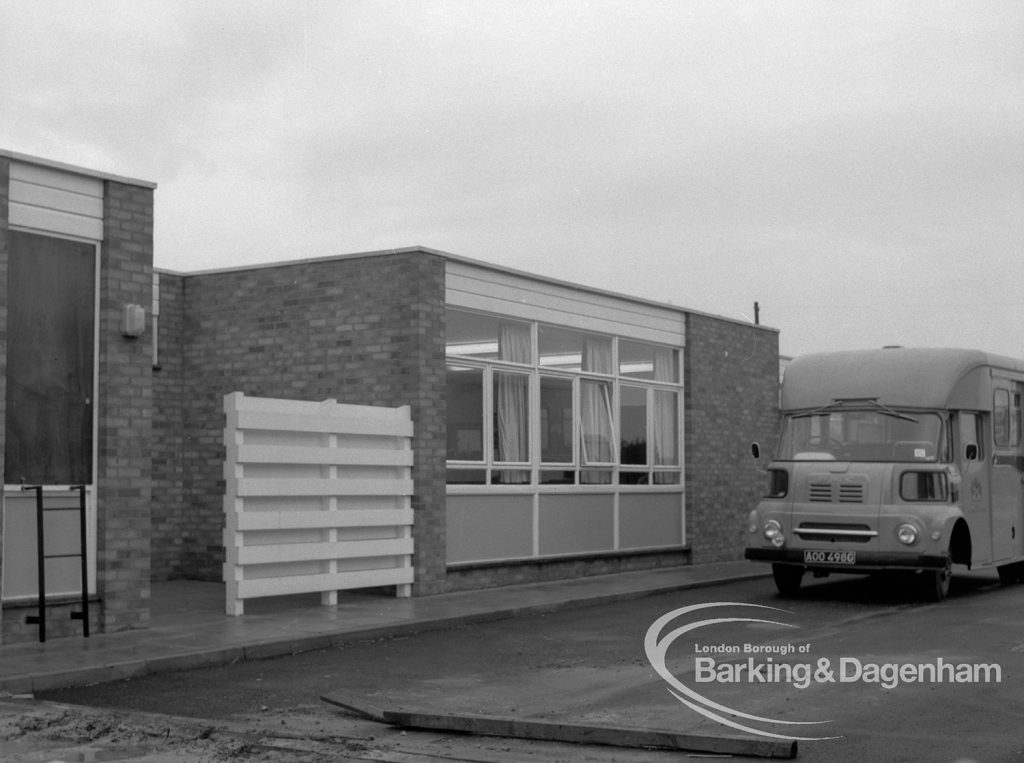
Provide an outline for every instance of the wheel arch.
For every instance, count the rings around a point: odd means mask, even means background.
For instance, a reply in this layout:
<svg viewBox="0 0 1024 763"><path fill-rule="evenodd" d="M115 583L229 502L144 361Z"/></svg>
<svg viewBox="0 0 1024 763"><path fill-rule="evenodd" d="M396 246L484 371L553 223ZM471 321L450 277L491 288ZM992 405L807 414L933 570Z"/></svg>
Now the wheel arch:
<svg viewBox="0 0 1024 763"><path fill-rule="evenodd" d="M963 517L958 517L954 523L951 533L949 551L952 563L967 565L970 568L972 560L972 544L970 530L966 521Z"/></svg>

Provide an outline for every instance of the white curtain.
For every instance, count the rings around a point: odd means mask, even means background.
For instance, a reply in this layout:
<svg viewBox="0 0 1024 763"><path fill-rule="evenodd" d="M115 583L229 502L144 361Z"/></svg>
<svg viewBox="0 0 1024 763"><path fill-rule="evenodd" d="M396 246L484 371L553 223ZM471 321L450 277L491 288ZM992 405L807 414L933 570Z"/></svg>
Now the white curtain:
<svg viewBox="0 0 1024 763"><path fill-rule="evenodd" d="M678 393L664 390L654 390L653 426L654 466L678 465ZM656 350L654 357L654 376L656 381L671 382L677 380L676 355L672 350Z"/></svg>
<svg viewBox="0 0 1024 763"><path fill-rule="evenodd" d="M582 357L582 371L606 374L612 374L614 370L613 363L612 343L610 339L593 337L584 339Z"/></svg>
<svg viewBox="0 0 1024 763"><path fill-rule="evenodd" d="M585 379L580 382L581 409L580 414L584 465L598 463L610 463L614 461L611 391L610 382ZM584 340L582 371L613 374L613 358L611 340L596 338L588 338Z"/></svg>
<svg viewBox="0 0 1024 763"><path fill-rule="evenodd" d="M499 371L494 371L495 415L497 426L497 447L496 460L500 462L516 462L523 463L529 461L529 434L528 425L529 403L528 375ZM526 324L502 322L499 332L499 360L527 364L532 362L530 326ZM520 472L509 472L503 482L524 482L529 478Z"/></svg>

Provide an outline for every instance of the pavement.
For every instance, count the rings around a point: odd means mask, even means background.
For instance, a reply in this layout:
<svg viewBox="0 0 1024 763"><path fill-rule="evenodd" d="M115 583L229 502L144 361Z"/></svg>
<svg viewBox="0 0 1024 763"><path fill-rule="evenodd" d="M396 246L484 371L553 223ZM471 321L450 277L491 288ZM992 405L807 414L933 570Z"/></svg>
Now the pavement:
<svg viewBox="0 0 1024 763"><path fill-rule="evenodd" d="M768 568L744 560L603 575L409 598L355 591L339 592L337 606L321 606L319 594L246 600L244 616L226 615L224 584L183 580L152 583L150 626L142 629L0 646L0 694L23 695L49 689L111 681L150 673L218 665L328 648L336 645L513 617L519 615L607 603L767 576Z"/></svg>

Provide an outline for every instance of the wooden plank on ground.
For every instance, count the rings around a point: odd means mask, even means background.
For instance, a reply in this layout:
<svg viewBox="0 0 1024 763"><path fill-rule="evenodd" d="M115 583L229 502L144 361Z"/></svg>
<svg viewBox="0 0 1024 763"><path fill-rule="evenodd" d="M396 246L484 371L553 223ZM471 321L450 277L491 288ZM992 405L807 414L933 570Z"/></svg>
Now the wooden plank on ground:
<svg viewBox="0 0 1024 763"><path fill-rule="evenodd" d="M727 735L706 735L684 734L669 730L601 725L592 725L509 717L426 712L399 707L384 707L368 701L363 697L342 691L336 691L321 697L323 701L349 710L372 720L406 728L423 729L491 736L632 748L659 749L792 760L797 754L797 741Z"/></svg>

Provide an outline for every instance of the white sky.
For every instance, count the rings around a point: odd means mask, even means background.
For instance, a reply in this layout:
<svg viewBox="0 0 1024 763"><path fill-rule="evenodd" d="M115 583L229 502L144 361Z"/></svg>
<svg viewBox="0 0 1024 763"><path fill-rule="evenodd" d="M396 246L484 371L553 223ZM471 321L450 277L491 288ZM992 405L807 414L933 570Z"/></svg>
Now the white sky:
<svg viewBox="0 0 1024 763"><path fill-rule="evenodd" d="M782 354L894 344L974 347L1024 358L1024 2L1016 0L882 2L831 0L530 1L164 0L0 0L0 148L156 182L156 266L185 271L420 245L538 274L739 319L752 319L756 300L764 323L780 329Z"/></svg>

